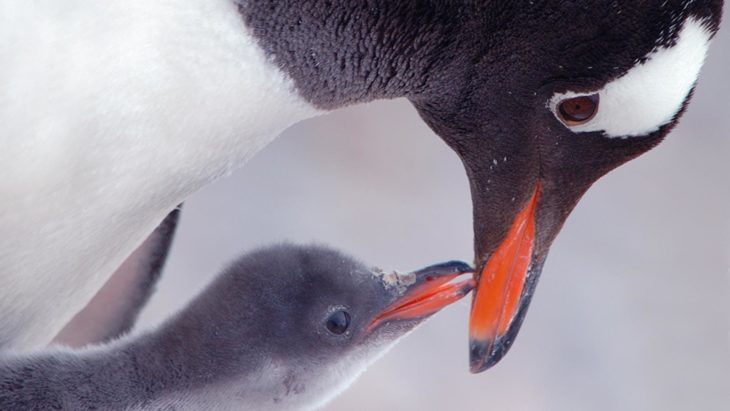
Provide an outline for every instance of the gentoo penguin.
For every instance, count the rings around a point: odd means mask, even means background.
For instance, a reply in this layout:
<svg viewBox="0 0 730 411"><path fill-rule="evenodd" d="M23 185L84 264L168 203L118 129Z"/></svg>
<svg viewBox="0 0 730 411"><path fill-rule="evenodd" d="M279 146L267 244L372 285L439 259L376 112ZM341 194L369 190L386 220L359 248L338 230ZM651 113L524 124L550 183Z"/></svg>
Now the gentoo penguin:
<svg viewBox="0 0 730 411"><path fill-rule="evenodd" d="M427 124L460 156L469 179L473 204L475 264L479 281L470 320L471 370L478 373L496 363L509 349L523 320L551 243L580 197L600 176L656 146L677 122L688 103L711 40L719 26L723 0L620 0L589 2L551 2L338 0L77 0L72 2L7 0L0 3L0 134L2 138L0 186L0 346L22 348L45 345L173 208L195 190L238 167L292 123L351 104L402 97L411 101Z"/></svg>
<svg viewBox="0 0 730 411"><path fill-rule="evenodd" d="M387 272L370 268L332 249L314 246L281 245L258 250L244 256L231 265L182 311L153 331L81 350L51 349L40 352L0 358L0 410L88 410L93 409L116 410L166 409L185 410L222 410L235 409L264 410L309 409L321 406L349 385L373 361L418 324L444 307L466 295L474 285L474 278L456 279L473 270L463 262L448 262L410 273Z"/></svg>

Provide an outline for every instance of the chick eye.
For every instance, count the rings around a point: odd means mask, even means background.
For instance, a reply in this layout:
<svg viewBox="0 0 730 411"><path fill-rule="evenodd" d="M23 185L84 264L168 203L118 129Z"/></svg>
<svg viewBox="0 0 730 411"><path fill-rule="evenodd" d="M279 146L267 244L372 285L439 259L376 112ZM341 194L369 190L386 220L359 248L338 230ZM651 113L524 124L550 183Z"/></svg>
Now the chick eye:
<svg viewBox="0 0 730 411"><path fill-rule="evenodd" d="M592 94L565 99L559 103L557 112L560 118L566 125L570 126L581 125L591 120L596 114L598 110L599 100L599 94Z"/></svg>
<svg viewBox="0 0 730 411"><path fill-rule="evenodd" d="M346 332L350 324L351 319L349 313L344 310L338 310L330 315L327 320L326 325L327 329L333 334L340 335Z"/></svg>

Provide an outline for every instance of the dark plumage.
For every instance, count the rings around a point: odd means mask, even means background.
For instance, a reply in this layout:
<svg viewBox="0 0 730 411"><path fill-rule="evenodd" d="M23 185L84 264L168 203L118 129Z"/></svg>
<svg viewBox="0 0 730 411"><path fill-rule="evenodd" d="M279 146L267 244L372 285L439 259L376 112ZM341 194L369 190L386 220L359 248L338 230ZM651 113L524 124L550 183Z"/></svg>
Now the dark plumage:
<svg viewBox="0 0 730 411"><path fill-rule="evenodd" d="M655 51L673 48L688 20L699 22L710 39L719 28L723 0L685 0L537 1L522 2L508 1L421 0L409 1L375 0L239 0L239 11L272 59L295 80L298 91L311 103L326 110L377 99L404 97L411 101L427 124L460 156L470 181L473 205L475 262L478 278L505 240L519 212L535 199L536 206L529 218L535 226L535 234L524 238L530 243L529 269L508 276L523 285L519 304L503 318L489 317L494 324L482 324L474 319L484 313L472 312L472 371L481 371L495 364L507 352L522 322L548 251L568 215L591 184L609 171L656 146L676 124L692 94L687 89L682 104L654 129L607 139L608 130L576 132L559 121L548 105L553 97L563 92L595 93L649 60ZM679 71L696 62L676 59L665 69ZM506 297L505 301L489 300L490 305L507 306ZM495 328L506 321L509 328L496 333ZM681 87L669 81L662 87ZM640 83L631 85L640 94ZM627 108L633 95L623 101ZM651 105L639 109L651 111Z"/></svg>
<svg viewBox="0 0 730 411"><path fill-rule="evenodd" d="M7 238L0 256L3 267L0 306L7 315L0 319L0 347L41 347L85 304L101 284L174 206L208 182L240 165L287 126L323 111L382 98L408 98L428 125L460 156L471 185L477 289L470 319L471 369L477 373L497 363L514 342L552 243L580 197L600 176L656 146L680 120L722 16L723 0L483 1L453 0L196 0L181 2L147 2L144 8L129 2L81 2L61 8L37 2L17 1L5 7L7 47L0 47L8 98L0 106L0 120L9 137L1 163L9 178L8 202L0 202L1 229ZM53 301L58 292L70 297Z"/></svg>
<svg viewBox="0 0 730 411"><path fill-rule="evenodd" d="M467 264L455 262L434 266L409 274L386 273L370 268L339 252L324 247L281 245L252 252L238 259L182 311L153 331L79 351L60 349L13 356L6 354L0 359L0 410L175 409L306 409L322 404L347 386L366 366L416 325L447 304L464 296L471 288L472 281L448 285L442 283L471 270ZM427 306L415 314L412 308L425 302ZM437 294L449 300L431 300L429 296ZM407 310L398 307L406 303Z"/></svg>

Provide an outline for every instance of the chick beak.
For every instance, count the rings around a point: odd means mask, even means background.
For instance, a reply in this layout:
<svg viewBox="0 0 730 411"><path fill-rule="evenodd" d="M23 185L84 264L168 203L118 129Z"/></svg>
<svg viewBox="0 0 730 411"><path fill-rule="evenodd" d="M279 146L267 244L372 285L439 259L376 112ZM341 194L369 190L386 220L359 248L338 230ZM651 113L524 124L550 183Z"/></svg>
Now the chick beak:
<svg viewBox="0 0 730 411"><path fill-rule="evenodd" d="M467 295L475 287L475 280L470 277L456 281L452 281L463 275L472 273L473 269L466 263L454 261L428 267L411 273L415 278L397 299L372 320L368 328L372 330L385 322L411 320L424 318L437 312Z"/></svg>

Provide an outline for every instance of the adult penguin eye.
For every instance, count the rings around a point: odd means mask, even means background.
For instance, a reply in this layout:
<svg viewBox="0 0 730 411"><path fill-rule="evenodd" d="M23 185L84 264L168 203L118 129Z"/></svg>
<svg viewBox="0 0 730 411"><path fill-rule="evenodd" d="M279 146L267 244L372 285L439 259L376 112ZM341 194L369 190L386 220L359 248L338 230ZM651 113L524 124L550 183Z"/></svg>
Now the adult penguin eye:
<svg viewBox="0 0 730 411"><path fill-rule="evenodd" d="M334 334L340 335L346 332L350 324L351 319L349 313L344 310L338 310L329 316L326 322L326 326L329 331Z"/></svg>
<svg viewBox="0 0 730 411"><path fill-rule="evenodd" d="M560 118L566 125L571 126L580 125L588 122L595 116L598 111L599 101L599 94L592 94L565 99L559 103L557 112Z"/></svg>

